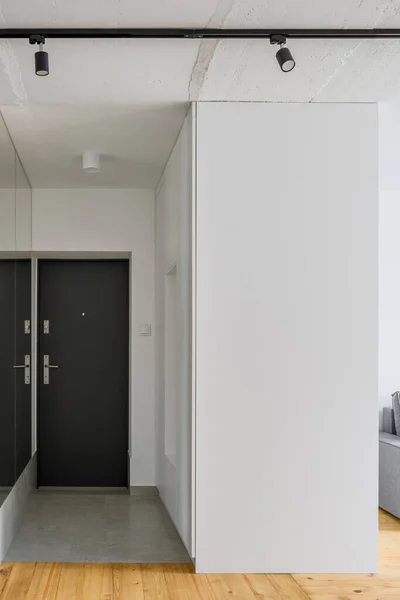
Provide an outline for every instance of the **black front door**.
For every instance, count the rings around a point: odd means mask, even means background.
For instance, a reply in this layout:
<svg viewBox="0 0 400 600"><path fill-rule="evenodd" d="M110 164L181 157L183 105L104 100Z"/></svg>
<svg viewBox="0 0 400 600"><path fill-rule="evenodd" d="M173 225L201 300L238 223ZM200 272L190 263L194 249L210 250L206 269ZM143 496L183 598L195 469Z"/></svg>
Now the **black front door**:
<svg viewBox="0 0 400 600"><path fill-rule="evenodd" d="M128 261L72 261L44 260L39 262L39 301L38 414L39 486L118 487L127 486L128 452L129 352L129 288Z"/></svg>

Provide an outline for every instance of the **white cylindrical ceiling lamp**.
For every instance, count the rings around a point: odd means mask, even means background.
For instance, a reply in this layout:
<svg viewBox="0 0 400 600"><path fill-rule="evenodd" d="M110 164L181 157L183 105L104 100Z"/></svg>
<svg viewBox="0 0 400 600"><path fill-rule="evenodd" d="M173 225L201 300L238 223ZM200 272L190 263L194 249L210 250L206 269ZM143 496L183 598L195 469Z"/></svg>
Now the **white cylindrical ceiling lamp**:
<svg viewBox="0 0 400 600"><path fill-rule="evenodd" d="M98 152L92 151L87 151L83 153L82 160L82 167L84 172L89 173L96 173L100 171L100 156Z"/></svg>

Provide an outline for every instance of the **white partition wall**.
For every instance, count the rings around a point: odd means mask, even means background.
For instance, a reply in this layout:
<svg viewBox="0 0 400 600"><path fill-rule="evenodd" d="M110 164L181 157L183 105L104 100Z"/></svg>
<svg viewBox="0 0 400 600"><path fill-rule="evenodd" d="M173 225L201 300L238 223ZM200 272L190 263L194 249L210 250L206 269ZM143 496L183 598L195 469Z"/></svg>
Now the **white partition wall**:
<svg viewBox="0 0 400 600"><path fill-rule="evenodd" d="M156 406L157 485L162 499L190 555L194 552L192 532L192 445L191 336L192 319L191 312L191 216L192 194L192 164L194 108L192 108L186 118L179 136L159 184L156 195L156 371L157 375Z"/></svg>
<svg viewBox="0 0 400 600"><path fill-rule="evenodd" d="M200 103L197 108L197 197L196 488L196 568L198 572L374 572L377 568L377 211L378 200L377 107L373 105Z"/></svg>

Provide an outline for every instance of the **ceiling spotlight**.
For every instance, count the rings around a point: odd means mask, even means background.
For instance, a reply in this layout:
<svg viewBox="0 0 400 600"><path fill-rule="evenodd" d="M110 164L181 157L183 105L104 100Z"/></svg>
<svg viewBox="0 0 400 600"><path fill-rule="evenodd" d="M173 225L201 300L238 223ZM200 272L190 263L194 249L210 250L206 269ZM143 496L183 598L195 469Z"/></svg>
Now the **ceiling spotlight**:
<svg viewBox="0 0 400 600"><path fill-rule="evenodd" d="M30 44L39 44L39 50L35 54L35 72L37 76L45 76L49 75L49 60L48 53L43 50L43 46L45 42L44 36L40 35L33 35L29 38Z"/></svg>
<svg viewBox="0 0 400 600"><path fill-rule="evenodd" d="M83 153L82 160L82 168L84 172L89 173L96 173L100 171L100 155L93 151L87 151Z"/></svg>
<svg viewBox="0 0 400 600"><path fill-rule="evenodd" d="M40 50L35 53L35 71L37 76L45 76L49 75L49 62L48 53L43 50L43 46L41 43L39 46Z"/></svg>
<svg viewBox="0 0 400 600"><path fill-rule="evenodd" d="M286 35L271 35L270 40L270 44L278 44L280 47L276 54L276 58L280 67L283 72L289 72L294 69L296 64L290 51L285 45L286 43Z"/></svg>

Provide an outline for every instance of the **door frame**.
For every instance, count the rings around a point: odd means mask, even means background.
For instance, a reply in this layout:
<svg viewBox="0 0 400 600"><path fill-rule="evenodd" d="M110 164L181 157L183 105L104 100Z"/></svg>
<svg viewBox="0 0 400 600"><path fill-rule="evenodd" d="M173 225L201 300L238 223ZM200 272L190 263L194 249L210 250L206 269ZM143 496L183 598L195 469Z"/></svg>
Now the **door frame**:
<svg viewBox="0 0 400 600"><path fill-rule="evenodd" d="M131 425L133 397L132 375L133 371L132 364L132 347L133 343L132 320L132 302L133 298L132 279L132 252L85 252L65 251L63 252L32 252L30 256L32 263L32 322L31 326L32 338L31 376L32 392L32 456L36 451L39 462L40 449L38 445L38 402L39 362L38 358L39 352L39 266L40 260L55 260L59 261L66 260L87 261L110 260L128 260L128 277L129 307L128 320L129 324L128 375L128 414L126 427L128 435L127 462L128 467L127 480L127 486L129 490L131 485L130 470L130 465L132 453L132 429Z"/></svg>

